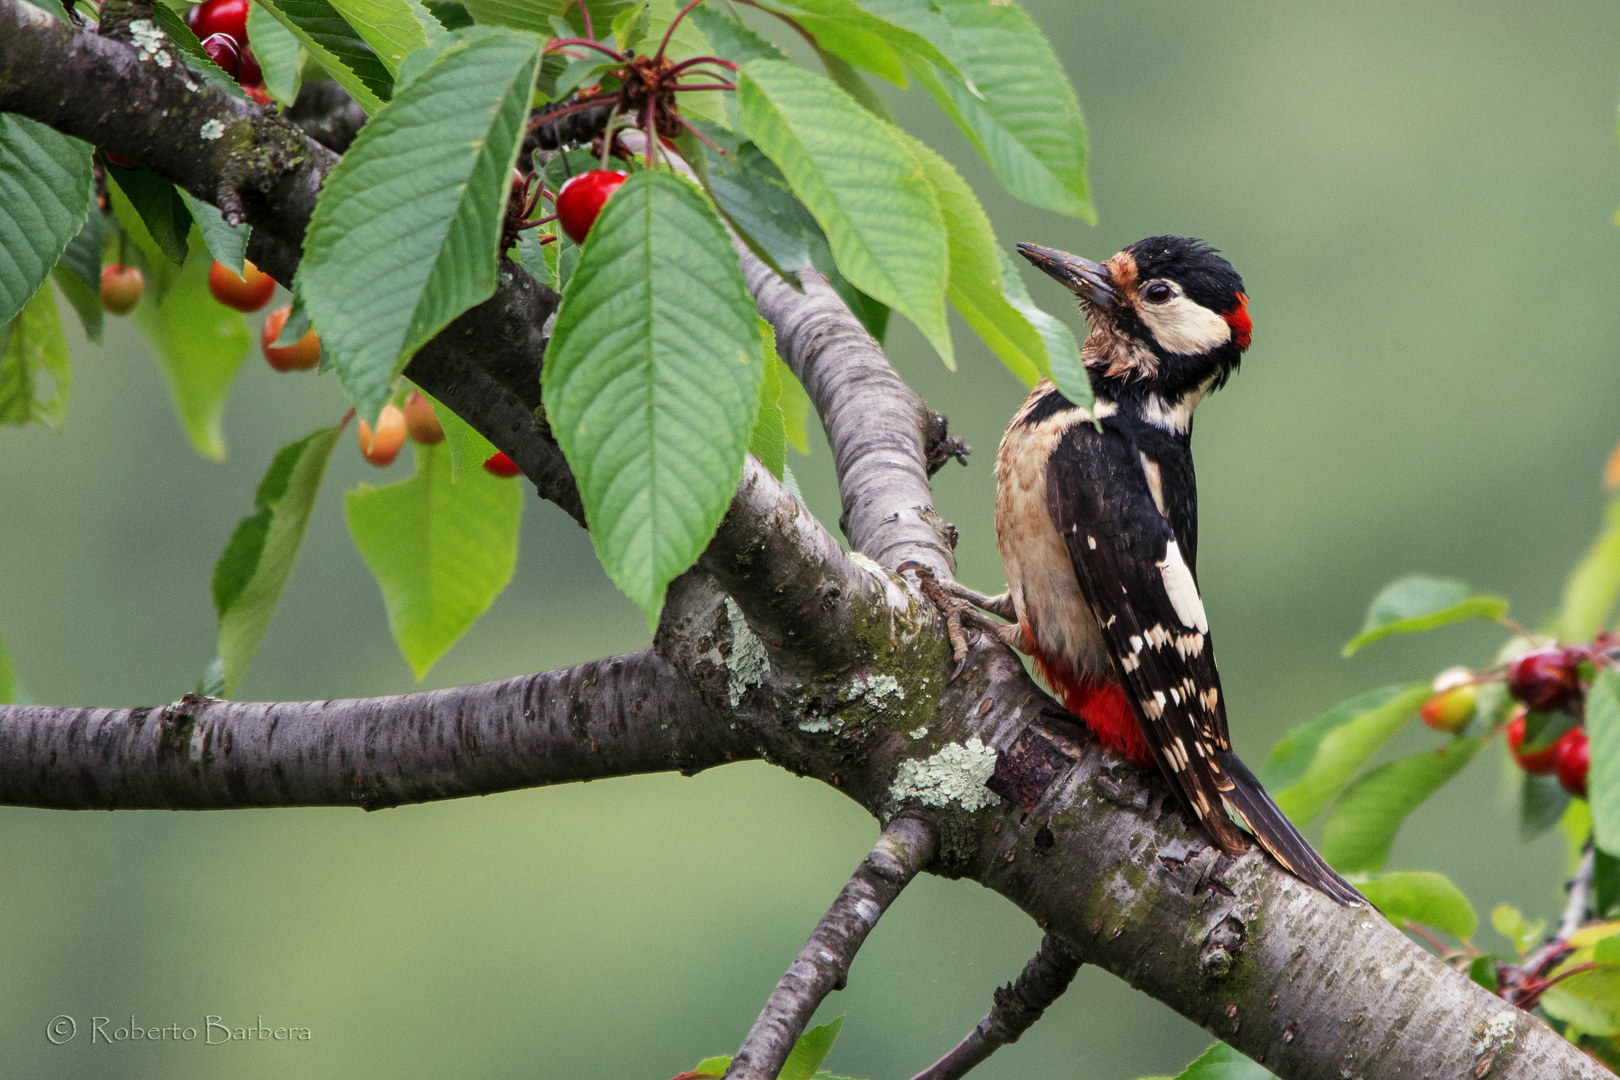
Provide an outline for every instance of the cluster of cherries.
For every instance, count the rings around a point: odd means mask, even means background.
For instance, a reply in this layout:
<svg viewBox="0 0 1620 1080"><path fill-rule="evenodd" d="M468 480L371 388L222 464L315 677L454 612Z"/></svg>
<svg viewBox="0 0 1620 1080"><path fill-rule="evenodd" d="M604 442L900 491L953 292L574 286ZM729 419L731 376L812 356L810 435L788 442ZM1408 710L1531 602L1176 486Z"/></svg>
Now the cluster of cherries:
<svg viewBox="0 0 1620 1080"><path fill-rule="evenodd" d="M390 403L381 409L375 429L365 420L360 420L357 427L358 442L362 455L367 462L378 467L385 467L393 463L401 449L407 436L420 445L436 445L444 440L445 433L430 404L420 393L413 391L405 398L404 409ZM485 470L498 477L509 478L519 475L521 469L505 454L498 451L483 463Z"/></svg>
<svg viewBox="0 0 1620 1080"><path fill-rule="evenodd" d="M260 105L268 105L271 99L264 85L262 70L247 41L247 20L252 0L205 0L186 13L185 21L199 39L205 52L223 70L238 82L249 96Z"/></svg>
<svg viewBox="0 0 1620 1080"><path fill-rule="evenodd" d="M1517 704L1504 730L1514 761L1530 775L1557 777L1561 786L1573 796L1586 798L1590 758L1589 738L1583 725L1584 693L1580 676L1581 664L1600 656L1605 641L1596 646L1553 646L1533 651L1507 665L1506 686ZM1459 730L1473 716L1480 683L1465 667L1443 673L1435 682L1435 692L1420 712L1428 726L1447 733ZM1549 714L1561 712L1575 718L1576 724L1545 745L1526 750L1527 723L1530 713Z"/></svg>

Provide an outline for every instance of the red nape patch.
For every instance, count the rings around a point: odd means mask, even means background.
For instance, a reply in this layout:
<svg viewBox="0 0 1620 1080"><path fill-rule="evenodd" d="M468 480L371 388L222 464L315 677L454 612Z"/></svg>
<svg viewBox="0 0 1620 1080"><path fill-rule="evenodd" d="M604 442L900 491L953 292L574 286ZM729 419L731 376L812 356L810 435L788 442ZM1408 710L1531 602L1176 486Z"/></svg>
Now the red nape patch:
<svg viewBox="0 0 1620 1080"><path fill-rule="evenodd" d="M1248 311L1247 297L1243 293L1237 293L1238 306L1221 314L1232 329L1234 342L1240 350L1246 350L1250 345L1252 330L1252 321Z"/></svg>
<svg viewBox="0 0 1620 1080"><path fill-rule="evenodd" d="M1082 719L1103 745L1126 756L1137 767L1147 769L1156 766L1139 725L1121 686L1114 681L1098 682L1070 675L1068 663L1048 664L1040 654L1031 652L1038 672L1059 697L1067 711Z"/></svg>

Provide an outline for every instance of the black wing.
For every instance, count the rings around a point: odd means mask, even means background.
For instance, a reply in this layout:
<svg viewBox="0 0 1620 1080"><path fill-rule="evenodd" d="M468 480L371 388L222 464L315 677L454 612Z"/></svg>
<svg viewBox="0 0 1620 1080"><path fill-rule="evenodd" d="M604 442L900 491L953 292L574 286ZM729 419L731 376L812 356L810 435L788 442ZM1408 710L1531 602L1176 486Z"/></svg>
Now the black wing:
<svg viewBox="0 0 1620 1080"><path fill-rule="evenodd" d="M1101 433L1089 424L1073 425L1053 452L1047 469L1047 502L1052 521L1065 542L1085 596L1109 646L1117 673L1159 766L1223 848L1237 852L1247 847L1240 831L1227 816L1224 797L1234 783L1216 755L1231 751L1218 674L1204 611L1192 571L1180 549L1175 529L1157 504L1149 478L1160 466L1142 455L1126 432L1110 424Z"/></svg>
<svg viewBox="0 0 1620 1080"><path fill-rule="evenodd" d="M1159 766L1220 847L1234 855L1247 848L1239 820L1282 867L1339 902L1350 905L1365 903L1358 892L1320 858L1231 749L1225 710L1209 629L1187 548L1197 536L1190 456L1183 447L1153 447L1163 457L1182 455L1172 462L1147 457L1125 431L1109 424L1100 432L1087 423L1070 427L1047 463L1048 513L1066 545L1082 590L1110 649L1114 667ZM1181 482L1167 503L1165 482L1173 474Z"/></svg>

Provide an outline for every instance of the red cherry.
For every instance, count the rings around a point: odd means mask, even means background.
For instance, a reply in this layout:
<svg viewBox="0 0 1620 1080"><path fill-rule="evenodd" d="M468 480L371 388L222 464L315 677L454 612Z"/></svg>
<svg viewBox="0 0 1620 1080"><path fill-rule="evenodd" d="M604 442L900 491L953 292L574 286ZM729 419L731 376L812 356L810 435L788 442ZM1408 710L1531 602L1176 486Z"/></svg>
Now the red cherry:
<svg viewBox="0 0 1620 1080"><path fill-rule="evenodd" d="M1508 669L1508 687L1513 696L1524 703L1533 711L1554 711L1564 708L1578 692L1578 657L1563 648L1549 648L1535 651L1513 662Z"/></svg>
<svg viewBox="0 0 1620 1080"><path fill-rule="evenodd" d="M245 88L257 87L262 85L264 81L262 70L250 46L244 46L241 55L240 70L237 77L240 84Z"/></svg>
<svg viewBox="0 0 1620 1080"><path fill-rule="evenodd" d="M216 33L202 40L202 47L212 61L233 78L238 77L241 64L239 43L228 34Z"/></svg>
<svg viewBox="0 0 1620 1080"><path fill-rule="evenodd" d="M320 341L313 326L299 340L288 346L277 347L273 344L281 334L291 310L290 306L276 309L266 319L261 329L261 344L268 363L277 371L307 370L314 367L319 363L321 352Z"/></svg>
<svg viewBox="0 0 1620 1080"><path fill-rule="evenodd" d="M1570 729L1555 745L1558 751L1557 756L1556 770L1560 784L1570 795L1582 798L1587 798L1587 780L1590 763L1589 739L1583 728Z"/></svg>
<svg viewBox="0 0 1620 1080"><path fill-rule="evenodd" d="M370 424L363 419L359 421L357 432L360 449L367 462L378 467L385 467L394 461L404 443L407 425L403 411L390 403L381 410L374 435Z"/></svg>
<svg viewBox="0 0 1620 1080"><path fill-rule="evenodd" d="M1521 709L1514 714L1506 726L1506 737L1510 751L1515 760L1524 771L1533 775L1551 775L1557 770L1557 754L1560 741L1555 741L1542 749L1521 754L1520 749L1525 738L1526 720L1525 712Z"/></svg>
<svg viewBox="0 0 1620 1080"><path fill-rule="evenodd" d="M138 303L144 293L144 279L140 270L134 267L109 264L103 267L101 276L100 299L104 310L115 315L127 315Z"/></svg>
<svg viewBox="0 0 1620 1080"><path fill-rule="evenodd" d="M570 179L564 183L557 196L556 207L560 222L567 235L577 243L583 242L606 201L628 177L626 173L610 170L592 170Z"/></svg>
<svg viewBox="0 0 1620 1080"><path fill-rule="evenodd" d="M222 304L244 312L257 311L269 302L274 292L276 283L270 276L262 272L250 261L244 260L244 276L238 276L235 272L215 261L210 268L208 285L211 295Z"/></svg>
<svg viewBox="0 0 1620 1080"><path fill-rule="evenodd" d="M511 478L520 475L521 470L510 457L503 452L498 451L483 463L484 469L492 475L502 478Z"/></svg>
<svg viewBox="0 0 1620 1080"><path fill-rule="evenodd" d="M404 411L408 430L411 437L415 442L425 445L434 445L444 441L445 433L430 403L419 393L413 391L407 397Z"/></svg>
<svg viewBox="0 0 1620 1080"><path fill-rule="evenodd" d="M239 49L247 43L247 22L251 0L206 0L187 13L185 21L199 39L204 40L215 34L224 34L234 39Z"/></svg>

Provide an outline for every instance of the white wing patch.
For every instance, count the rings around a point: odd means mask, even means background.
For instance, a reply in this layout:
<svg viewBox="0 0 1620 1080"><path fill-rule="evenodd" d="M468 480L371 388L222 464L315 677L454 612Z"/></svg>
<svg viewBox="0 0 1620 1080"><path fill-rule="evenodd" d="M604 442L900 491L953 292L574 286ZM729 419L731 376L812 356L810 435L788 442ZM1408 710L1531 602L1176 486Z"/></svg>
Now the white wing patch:
<svg viewBox="0 0 1620 1080"><path fill-rule="evenodd" d="M1144 453L1139 451L1139 457L1142 469L1154 502L1161 515L1167 517L1162 482L1161 471L1157 462L1150 458Z"/></svg>
<svg viewBox="0 0 1620 1080"><path fill-rule="evenodd" d="M1208 633L1207 617L1193 576L1181 554L1176 540L1170 540L1167 545L1165 559L1156 564L1160 571L1166 595L1183 625L1203 633Z"/></svg>

